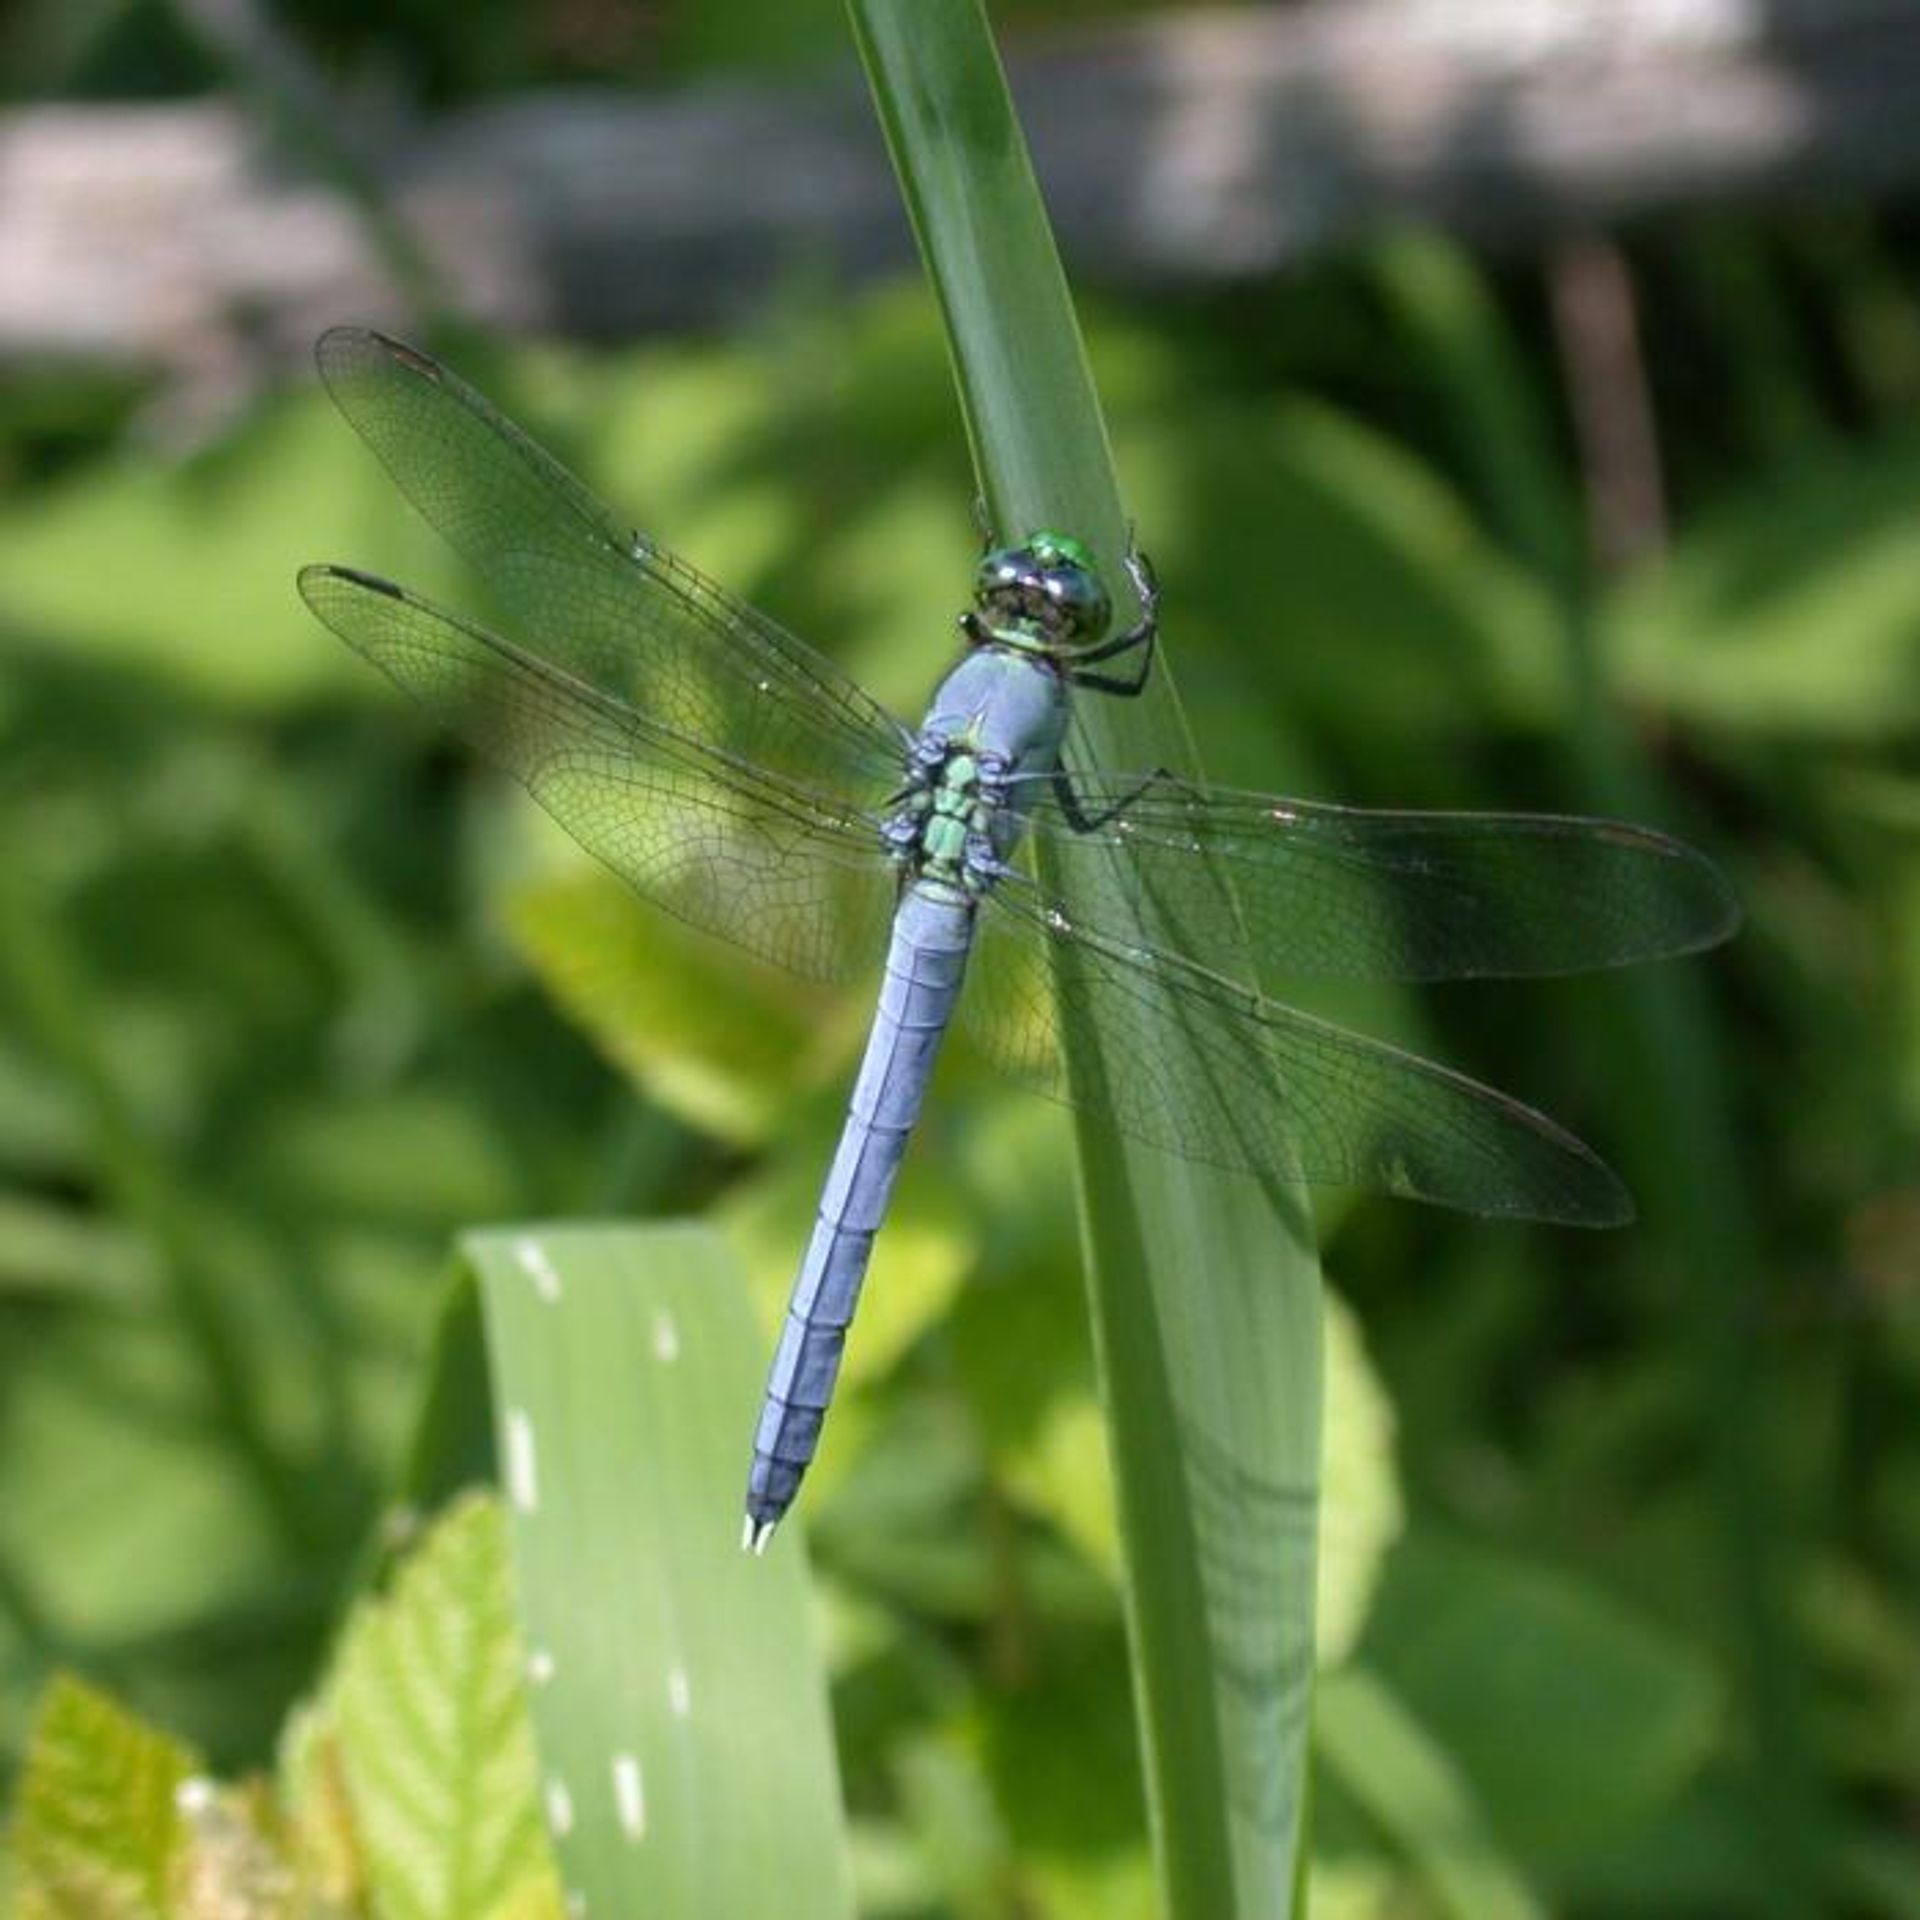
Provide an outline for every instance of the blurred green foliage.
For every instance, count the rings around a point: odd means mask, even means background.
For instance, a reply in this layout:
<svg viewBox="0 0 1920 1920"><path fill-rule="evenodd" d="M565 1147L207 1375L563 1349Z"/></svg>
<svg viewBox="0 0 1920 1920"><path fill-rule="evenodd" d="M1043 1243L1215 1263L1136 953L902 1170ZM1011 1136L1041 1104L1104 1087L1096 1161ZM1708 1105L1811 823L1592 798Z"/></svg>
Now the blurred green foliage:
<svg viewBox="0 0 1920 1920"><path fill-rule="evenodd" d="M1620 1164L1644 1202L1635 1229L1591 1238L1323 1196L1328 1266L1362 1329L1331 1369L1325 1713L1316 1791L1316 1916L1424 1914L1504 1901L1597 1916L1776 1912L1781 1835L1831 1914L1920 1915L1920 1312L1920 249L1899 216L1857 207L1764 220L1699 217L1631 237L1671 537L1613 577L1582 561L1584 483L1538 260L1489 271L1429 239L1389 238L1277 287L1089 313L1089 337L1131 504L1164 577L1182 689L1215 778L1359 803L1592 809L1601 785L1584 734L1604 711L1647 811L1724 861L1750 908L1736 947L1648 989L1623 981L1356 993L1311 1003L1457 1061L1568 1119ZM708 1212L728 1230L772 1316L811 1212L866 1005L807 994L635 907L521 800L433 736L298 607L290 576L306 559L356 560L453 599L474 593L310 387L274 395L189 448L154 440L136 395L0 381L0 1758L16 1768L48 1673L70 1666L228 1771L267 1765L293 1701L310 1692L416 1410L450 1234L489 1219ZM873 1914L1128 1916L1152 1911L1064 1125L954 1056L901 1185L838 1417L809 1496L862 1898ZM941 342L917 287L844 300L813 286L740 339L585 354L521 347L465 369L645 526L815 640L908 715L941 668L973 544L964 453ZM289 10L341 62L386 55L436 99L588 71L615 77L742 61L741 20L776 66L839 42L838 9L542 9L499 3L470 14ZM187 86L211 72L169 13L136 3L22 10L19 92ZM1459 1818L1474 1846L1448 1854L1432 1823Z"/></svg>

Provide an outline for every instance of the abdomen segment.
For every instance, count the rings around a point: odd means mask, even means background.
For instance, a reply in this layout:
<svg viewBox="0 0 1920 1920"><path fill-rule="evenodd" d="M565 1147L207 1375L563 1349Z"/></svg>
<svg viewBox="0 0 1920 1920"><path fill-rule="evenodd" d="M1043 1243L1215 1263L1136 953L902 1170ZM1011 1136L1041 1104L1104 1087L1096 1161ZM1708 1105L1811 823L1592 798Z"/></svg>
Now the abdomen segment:
<svg viewBox="0 0 1920 1920"><path fill-rule="evenodd" d="M761 1551L793 1499L816 1449L876 1233L885 1217L891 1190L958 996L972 935L972 907L958 894L915 887L904 896L895 920L878 1007L843 1131L823 1189L816 1223L795 1281L782 1334L772 1363L756 1435L747 1499L745 1543Z"/></svg>

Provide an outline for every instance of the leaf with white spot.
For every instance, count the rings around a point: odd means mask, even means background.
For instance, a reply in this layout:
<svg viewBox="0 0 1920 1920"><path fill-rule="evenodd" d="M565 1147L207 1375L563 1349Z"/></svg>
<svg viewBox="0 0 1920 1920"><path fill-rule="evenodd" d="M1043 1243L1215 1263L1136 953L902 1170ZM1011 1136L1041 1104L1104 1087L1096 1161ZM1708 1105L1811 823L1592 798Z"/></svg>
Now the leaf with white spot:
<svg viewBox="0 0 1920 1920"><path fill-rule="evenodd" d="M351 1621L322 1708L336 1742L337 1768L367 1879L368 1909L374 1920L489 1920L497 1914L560 1910L540 1809L524 1691L525 1658L516 1625L502 1517L493 1499L475 1495L458 1501L401 1569L388 1595L363 1603Z"/></svg>
<svg viewBox="0 0 1920 1920"><path fill-rule="evenodd" d="M570 1892L591 1920L778 1913L781 1920L848 1920L853 1906L822 1660L795 1521L760 1560L738 1550L742 1500L767 1346L753 1324L738 1267L712 1233L686 1225L509 1229L467 1236L462 1246L483 1302L503 1468L534 1498L515 1498L508 1511L530 1652L525 1667L541 1755L537 1792Z"/></svg>

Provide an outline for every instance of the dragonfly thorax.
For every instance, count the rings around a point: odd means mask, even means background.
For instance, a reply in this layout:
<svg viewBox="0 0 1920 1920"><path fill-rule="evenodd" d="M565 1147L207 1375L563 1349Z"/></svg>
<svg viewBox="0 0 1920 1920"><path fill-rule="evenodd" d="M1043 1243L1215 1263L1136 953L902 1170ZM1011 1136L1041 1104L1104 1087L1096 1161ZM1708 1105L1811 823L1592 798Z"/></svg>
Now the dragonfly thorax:
<svg viewBox="0 0 1920 1920"><path fill-rule="evenodd" d="M976 898L990 887L1019 839L1033 779L1055 768L1068 711L1063 677L1041 658L988 646L975 649L952 670L939 688L915 741L901 807L887 833L895 856L913 877L961 889Z"/></svg>
<svg viewBox="0 0 1920 1920"><path fill-rule="evenodd" d="M914 774L888 834L897 858L913 880L928 882L974 897L985 891L999 869L994 830L996 814L1004 803L1006 765L999 755L980 755L968 739L947 743L924 734L915 757Z"/></svg>

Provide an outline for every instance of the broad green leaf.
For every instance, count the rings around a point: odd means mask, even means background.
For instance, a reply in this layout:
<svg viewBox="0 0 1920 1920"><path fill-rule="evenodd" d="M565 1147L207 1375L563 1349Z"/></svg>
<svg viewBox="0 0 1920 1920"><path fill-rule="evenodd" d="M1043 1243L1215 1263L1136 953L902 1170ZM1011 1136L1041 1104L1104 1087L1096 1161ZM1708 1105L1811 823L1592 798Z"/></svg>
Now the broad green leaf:
<svg viewBox="0 0 1920 1920"><path fill-rule="evenodd" d="M1414 1532L1393 1555L1362 1645L1363 1662L1454 1760L1502 1841L1526 1862L1552 1863L1614 1842L1673 1798L1702 1763L1714 1737L1719 1702L1710 1672L1699 1657L1604 1595L1568 1578L1463 1541Z"/></svg>
<svg viewBox="0 0 1920 1920"><path fill-rule="evenodd" d="M595 869L525 885L509 901L508 920L514 939L559 1004L651 1097L702 1130L743 1146L759 1142L792 1102L796 1060L831 1065L851 1049L852 1029L848 1019L821 1021L819 996L788 977L734 958L726 949L643 903L629 888Z"/></svg>
<svg viewBox="0 0 1920 1920"><path fill-rule="evenodd" d="M1796 465L1789 478L1763 487L1689 531L1664 561L1650 566L1620 591L1606 611L1603 639L1612 676L1626 694L1684 722L1740 734L1867 743L1907 736L1920 718L1920 580L1913 563L1913 530L1920 507L1920 447L1898 442L1861 454Z"/></svg>
<svg viewBox="0 0 1920 1920"><path fill-rule="evenodd" d="M852 1907L833 1745L797 1527L790 1525L762 1559L738 1550L749 1446L766 1355L735 1267L709 1232L690 1226L529 1228L473 1234L462 1245L481 1287L540 1750L541 1798L569 1888L591 1915L755 1914L774 1900L784 1920L841 1920Z"/></svg>
<svg viewBox="0 0 1920 1920"><path fill-rule="evenodd" d="M1357 1316L1337 1294L1325 1297L1326 1379L1326 1440L1317 1609L1318 1656L1323 1668L1343 1661L1360 1635L1388 1548L1399 1535L1406 1518L1393 1453L1395 1430L1392 1406L1367 1357Z"/></svg>
<svg viewBox="0 0 1920 1920"><path fill-rule="evenodd" d="M551 1881L552 1867L541 1828L504 1522L495 1502L471 1494L455 1504L400 1568L388 1594L361 1602L350 1622L323 1701L374 1920L490 1920L526 1898L528 1887Z"/></svg>
<svg viewBox="0 0 1920 1920"><path fill-rule="evenodd" d="M9 1192L0 1192L0 1293L42 1291L129 1307L153 1299L156 1278L151 1249L133 1234L93 1213Z"/></svg>
<svg viewBox="0 0 1920 1920"><path fill-rule="evenodd" d="M242 440L178 465L104 463L59 486L27 492L0 520L0 617L66 651L157 674L212 698L246 708L278 705L323 689L353 685L351 664L300 607L290 584L307 540L325 536L330 504L354 496L353 451L316 395L261 420Z"/></svg>
<svg viewBox="0 0 1920 1920"><path fill-rule="evenodd" d="M456 1260L440 1294L428 1349L428 1364L416 1399L405 1457L393 1494L393 1506L367 1556L367 1577L375 1577L395 1552L406 1550L423 1514L432 1512L472 1485L497 1480L497 1452L493 1435L484 1331L477 1286L466 1263Z"/></svg>
<svg viewBox="0 0 1920 1920"><path fill-rule="evenodd" d="M1543 1920L1544 1912L1499 1853L1483 1826L1471 1789L1453 1764L1376 1675L1359 1665L1323 1675L1315 1705L1315 1755L1377 1824L1414 1879L1450 1920Z"/></svg>
<svg viewBox="0 0 1920 1920"><path fill-rule="evenodd" d="M193 1754L76 1679L61 1676L48 1688L32 1731L11 1836L15 1878L14 1912L18 1920L167 1920L174 1913L173 1888L185 1837L178 1796L197 1766Z"/></svg>
<svg viewBox="0 0 1920 1920"><path fill-rule="evenodd" d="M1387 436L1320 400L1291 395L1251 422L1243 406L1178 412L1163 441L1148 439L1149 470L1176 478L1163 512L1144 500L1134 505L1160 546L1205 557L1202 575L1181 598L1180 638L1193 640L1195 624L1285 714L1310 715L1321 738L1363 731L1397 740L1447 738L1484 725L1489 709L1535 727L1556 721L1565 692L1552 666L1553 606L1535 581L1476 526L1467 505L1439 472ZM1189 468L1214 480L1178 486L1177 476Z"/></svg>
<svg viewBox="0 0 1920 1920"><path fill-rule="evenodd" d="M1377 1859L1333 1860L1315 1857L1306 1920L1393 1920L1404 1888L1403 1878L1390 1865Z"/></svg>

